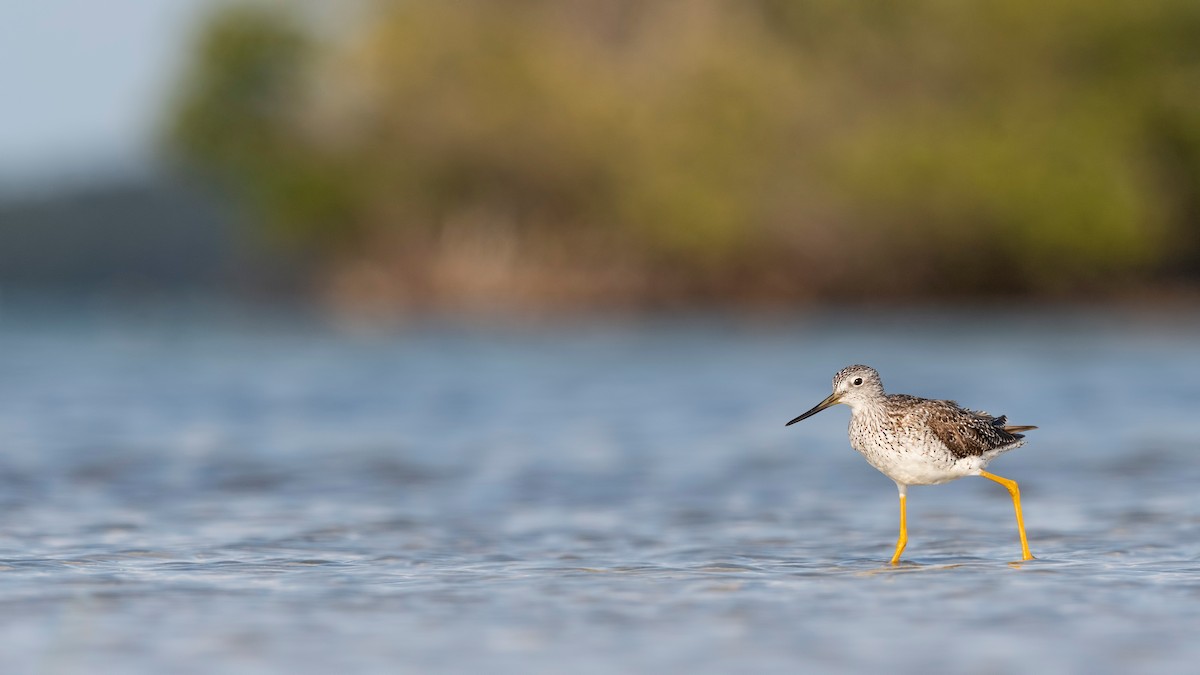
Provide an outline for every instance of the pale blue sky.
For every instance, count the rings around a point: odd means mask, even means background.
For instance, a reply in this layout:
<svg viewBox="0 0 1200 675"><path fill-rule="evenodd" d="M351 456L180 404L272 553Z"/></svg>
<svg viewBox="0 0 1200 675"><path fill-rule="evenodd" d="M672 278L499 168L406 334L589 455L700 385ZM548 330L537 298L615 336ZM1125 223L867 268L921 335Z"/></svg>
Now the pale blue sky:
<svg viewBox="0 0 1200 675"><path fill-rule="evenodd" d="M29 185L47 184L109 170L135 168L150 156L154 134L173 80L179 70L198 19L220 0L1 0L0 5L0 184Z"/></svg>

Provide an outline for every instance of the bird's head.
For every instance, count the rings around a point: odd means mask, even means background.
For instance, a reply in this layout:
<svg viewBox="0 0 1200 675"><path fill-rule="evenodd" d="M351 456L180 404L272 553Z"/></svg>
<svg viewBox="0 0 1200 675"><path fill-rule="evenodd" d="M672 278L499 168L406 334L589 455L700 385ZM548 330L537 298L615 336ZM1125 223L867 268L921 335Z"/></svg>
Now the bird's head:
<svg viewBox="0 0 1200 675"><path fill-rule="evenodd" d="M853 409L882 396L884 392L880 377L876 369L863 365L853 365L842 369L834 377L832 382L833 390L832 394L808 411L788 422L787 426L805 419L827 408L840 403L848 405Z"/></svg>

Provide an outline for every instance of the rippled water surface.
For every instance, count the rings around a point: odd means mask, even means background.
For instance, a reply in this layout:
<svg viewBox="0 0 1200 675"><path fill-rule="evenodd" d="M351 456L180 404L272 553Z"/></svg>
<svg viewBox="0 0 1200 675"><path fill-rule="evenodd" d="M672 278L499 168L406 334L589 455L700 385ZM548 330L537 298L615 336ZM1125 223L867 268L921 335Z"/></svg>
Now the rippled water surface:
<svg viewBox="0 0 1200 675"><path fill-rule="evenodd" d="M433 322L369 333L336 330L313 320L230 313L101 312L0 307L0 673L446 673L1014 672L1180 673L1200 662L1200 322L1176 316L1042 311L1035 313L826 314L790 321L592 319L527 327L483 328ZM995 483L975 478L910 490L910 540L903 565L888 567L897 521L896 488L849 449L842 406L785 429L783 423L826 396L833 371L855 361L877 366L891 391L950 398L1039 427L1026 446L995 461L990 470L1021 482L1034 561L1022 564L1008 495Z"/></svg>

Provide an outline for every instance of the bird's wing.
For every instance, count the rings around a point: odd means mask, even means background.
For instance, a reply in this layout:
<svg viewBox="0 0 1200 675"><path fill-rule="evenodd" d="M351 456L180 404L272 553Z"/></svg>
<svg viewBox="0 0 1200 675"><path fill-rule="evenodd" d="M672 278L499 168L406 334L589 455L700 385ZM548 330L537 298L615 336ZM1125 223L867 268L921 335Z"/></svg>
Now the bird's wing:
<svg viewBox="0 0 1200 675"><path fill-rule="evenodd" d="M920 407L920 414L924 422L938 440L944 444L956 458L984 455L989 451L1013 444L1020 440L1021 436L1011 433L1005 429L1006 416L994 417L984 412L962 408L952 401L930 400Z"/></svg>

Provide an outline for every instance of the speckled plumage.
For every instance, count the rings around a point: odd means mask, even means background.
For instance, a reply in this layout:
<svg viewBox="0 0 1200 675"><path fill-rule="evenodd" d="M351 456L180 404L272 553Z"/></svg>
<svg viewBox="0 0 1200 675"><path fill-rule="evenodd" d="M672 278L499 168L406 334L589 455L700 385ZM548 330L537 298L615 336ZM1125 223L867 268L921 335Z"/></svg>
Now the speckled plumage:
<svg viewBox="0 0 1200 675"><path fill-rule="evenodd" d="M851 445L873 466L896 482L901 501L901 535L892 563L897 562L907 540L904 506L908 486L937 484L968 476L981 476L1003 484L1013 497L1021 538L1024 559L1030 559L1020 512L1019 494L1016 482L984 472L984 468L997 456L1024 444L1023 432L1037 427L1007 425L1007 418L961 407L955 401L928 399L885 392L878 372L869 366L854 365L842 369L833 377L833 393L818 405L787 423L793 424L835 404L847 404L852 410L848 431Z"/></svg>
<svg viewBox="0 0 1200 675"><path fill-rule="evenodd" d="M997 456L1024 444L1024 435L1015 432L1035 428L1006 426L1007 419L960 407L954 401L927 399L901 394L885 394L878 372L868 366L856 365L841 369L833 379L834 391L844 390L841 400L853 409L848 429L851 445L875 467L898 483L909 485L937 484L965 476L975 475ZM856 378L862 378L862 385L852 385Z"/></svg>

